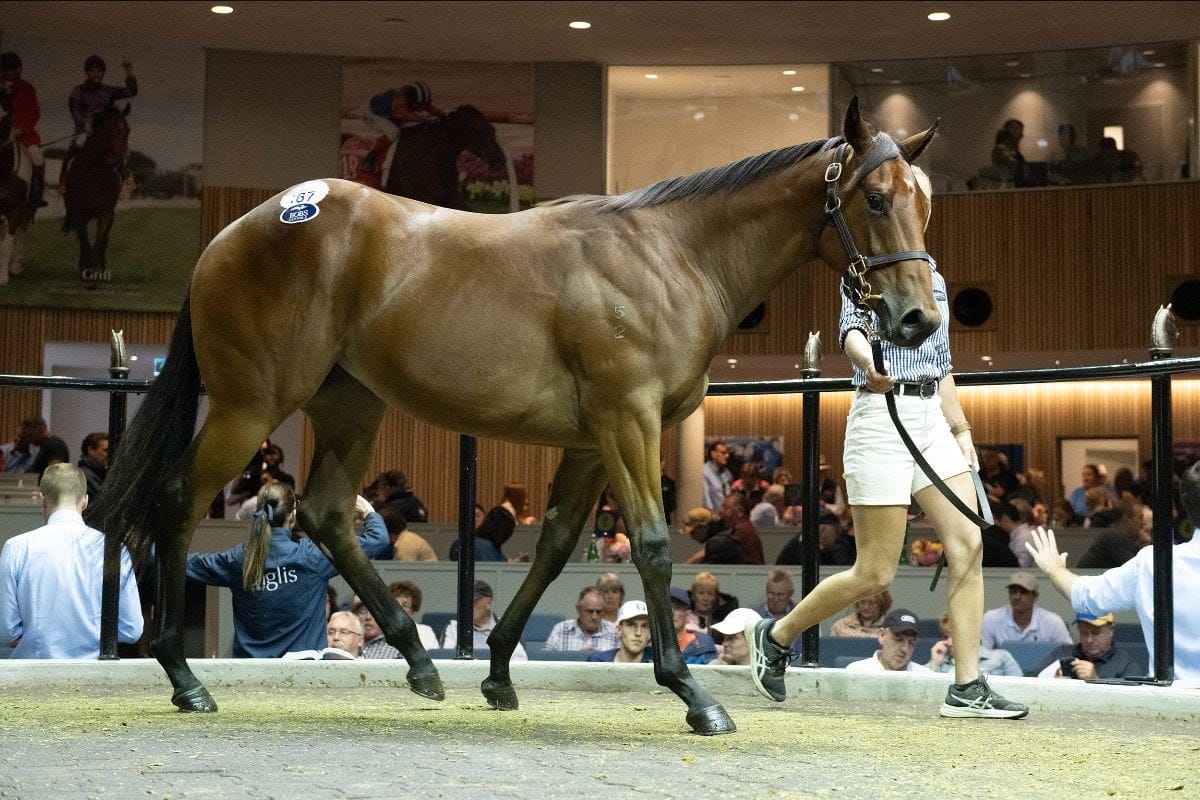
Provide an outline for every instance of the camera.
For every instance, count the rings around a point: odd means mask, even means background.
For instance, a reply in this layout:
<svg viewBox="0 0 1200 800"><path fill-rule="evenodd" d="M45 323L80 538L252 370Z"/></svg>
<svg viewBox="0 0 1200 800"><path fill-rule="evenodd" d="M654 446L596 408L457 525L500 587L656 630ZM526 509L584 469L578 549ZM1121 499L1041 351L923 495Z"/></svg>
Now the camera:
<svg viewBox="0 0 1200 800"><path fill-rule="evenodd" d="M595 516L594 534L596 537L615 538L618 523L617 516L610 510L605 508L598 511Z"/></svg>
<svg viewBox="0 0 1200 800"><path fill-rule="evenodd" d="M1073 665L1074 657L1072 656L1059 659L1059 668L1063 677L1072 678L1076 678Z"/></svg>

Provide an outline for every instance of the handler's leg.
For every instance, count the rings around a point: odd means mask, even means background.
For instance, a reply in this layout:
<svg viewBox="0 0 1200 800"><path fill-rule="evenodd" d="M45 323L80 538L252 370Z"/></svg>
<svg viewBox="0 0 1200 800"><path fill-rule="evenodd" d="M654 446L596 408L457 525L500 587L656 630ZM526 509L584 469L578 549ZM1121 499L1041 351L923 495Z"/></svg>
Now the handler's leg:
<svg viewBox="0 0 1200 800"><path fill-rule="evenodd" d="M979 672L978 663L983 611L982 547L980 530L946 499L936 487L931 486L917 491L916 498L941 537L946 556L949 575L948 604L952 612L950 624L956 664L955 684L950 687L939 713L946 717L1022 718L1028 714L1028 707L1009 700L993 691ZM973 479L965 472L944 480L950 488L969 508L978 509Z"/></svg>
<svg viewBox="0 0 1200 800"><path fill-rule="evenodd" d="M764 620L747 627L746 634L750 647L752 675L756 689L771 700L782 701L786 696L783 676L789 660L792 641L804 631L858 600L878 593L889 586L894 578L906 528L906 506L854 506L853 513L858 552L855 564L849 569L824 579L784 617L778 620Z"/></svg>

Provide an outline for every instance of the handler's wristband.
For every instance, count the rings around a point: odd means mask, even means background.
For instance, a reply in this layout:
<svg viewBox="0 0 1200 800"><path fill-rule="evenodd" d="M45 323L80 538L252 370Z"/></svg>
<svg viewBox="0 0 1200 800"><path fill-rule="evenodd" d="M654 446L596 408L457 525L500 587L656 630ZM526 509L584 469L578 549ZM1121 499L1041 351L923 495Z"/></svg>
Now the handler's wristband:
<svg viewBox="0 0 1200 800"><path fill-rule="evenodd" d="M969 422L964 420L950 425L950 431L954 437L964 432L972 430L972 427Z"/></svg>

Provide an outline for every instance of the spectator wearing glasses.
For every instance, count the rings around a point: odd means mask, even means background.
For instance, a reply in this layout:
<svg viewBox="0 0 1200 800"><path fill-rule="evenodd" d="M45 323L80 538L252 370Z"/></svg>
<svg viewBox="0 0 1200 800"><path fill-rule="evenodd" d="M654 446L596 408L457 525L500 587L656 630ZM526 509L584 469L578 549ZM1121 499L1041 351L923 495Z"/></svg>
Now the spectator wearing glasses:
<svg viewBox="0 0 1200 800"><path fill-rule="evenodd" d="M329 647L335 647L346 651L356 658L360 656L362 652L364 637L364 629L362 621L358 615L350 611L338 611L331 615L327 625L326 634Z"/></svg>
<svg viewBox="0 0 1200 800"><path fill-rule="evenodd" d="M594 585L581 590L576 605L577 618L564 620L556 624L551 630L545 643L545 650L597 652L618 647L619 639L615 625L603 617L604 611L604 596Z"/></svg>

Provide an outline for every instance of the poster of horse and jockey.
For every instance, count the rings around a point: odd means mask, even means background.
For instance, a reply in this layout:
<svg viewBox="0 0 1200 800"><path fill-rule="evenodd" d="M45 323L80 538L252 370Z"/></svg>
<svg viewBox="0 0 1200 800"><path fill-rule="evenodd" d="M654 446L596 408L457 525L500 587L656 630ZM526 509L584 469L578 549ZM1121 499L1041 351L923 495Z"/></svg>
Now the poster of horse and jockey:
<svg viewBox="0 0 1200 800"><path fill-rule="evenodd" d="M199 249L204 63L203 51L97 41L71 41L29 36L4 35L0 42L0 196L0 305L175 311L179 306Z"/></svg>
<svg viewBox="0 0 1200 800"><path fill-rule="evenodd" d="M533 205L533 156L535 67L531 64L493 64L470 62L419 62L377 58L353 58L344 60L340 160L341 176L391 193L442 206L486 213L507 213Z"/></svg>

